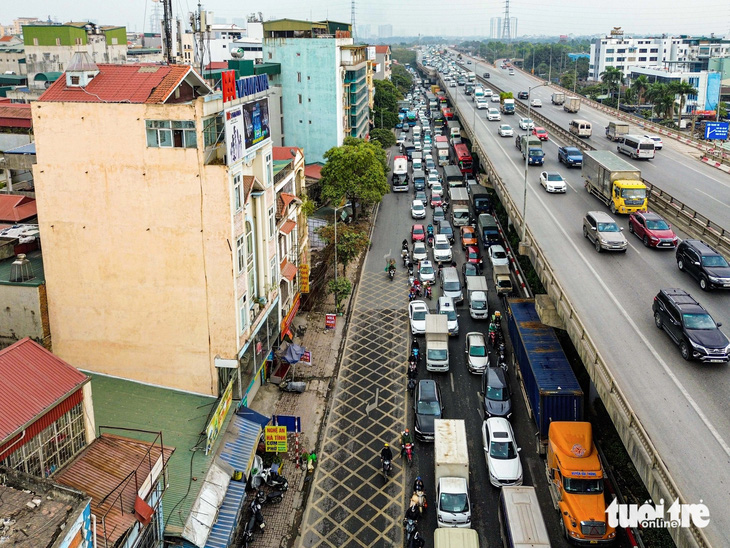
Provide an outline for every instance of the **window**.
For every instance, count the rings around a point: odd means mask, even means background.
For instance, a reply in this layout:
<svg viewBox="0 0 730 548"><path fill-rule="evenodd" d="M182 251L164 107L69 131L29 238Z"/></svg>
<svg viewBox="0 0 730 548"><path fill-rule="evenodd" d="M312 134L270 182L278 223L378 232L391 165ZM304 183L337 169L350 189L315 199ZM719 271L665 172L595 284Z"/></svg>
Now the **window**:
<svg viewBox="0 0 730 548"><path fill-rule="evenodd" d="M301 74L301 72L297 72L297 79L298 83L301 83L302 79Z"/></svg>
<svg viewBox="0 0 730 548"><path fill-rule="evenodd" d="M78 76L71 76L71 84L74 85L79 85L80 81L80 77Z"/></svg>
<svg viewBox="0 0 730 548"><path fill-rule="evenodd" d="M650 57L650 61L657 61L657 57Z"/></svg>
<svg viewBox="0 0 730 548"><path fill-rule="evenodd" d="M247 326L247 316L248 318L247 309L247 295L245 292L242 297L240 297L238 302L240 331L241 333L244 332Z"/></svg>
<svg viewBox="0 0 730 548"><path fill-rule="evenodd" d="M33 44L34 46L38 46L39 45L38 38L33 38Z"/></svg>
<svg viewBox="0 0 730 548"><path fill-rule="evenodd" d="M243 271L245 264L245 259L244 240L243 235L237 239L236 245L237 253L237 268L238 266L237 273L239 274Z"/></svg>
<svg viewBox="0 0 730 548"><path fill-rule="evenodd" d="M276 255L270 259L270 265L271 285L278 284L278 268Z"/></svg>
<svg viewBox="0 0 730 548"><path fill-rule="evenodd" d="M234 176L233 185L234 197L234 210L235 212L239 211L242 207L242 187L241 182L242 178L240 173L235 175Z"/></svg>
<svg viewBox="0 0 730 548"><path fill-rule="evenodd" d="M268 52L268 59L271 60L272 58L272 52Z"/></svg>
<svg viewBox="0 0 730 548"><path fill-rule="evenodd" d="M639 61L642 62L642 61L646 61L648 59L645 57L639 57Z"/></svg>
<svg viewBox="0 0 730 548"><path fill-rule="evenodd" d="M118 38L114 37L112 37L112 45L118 45Z"/></svg>
<svg viewBox="0 0 730 548"><path fill-rule="evenodd" d="M171 147L178 148L197 148L197 139L194 121L178 121L146 120L147 140L147 147L167 148Z"/></svg>
<svg viewBox="0 0 730 548"><path fill-rule="evenodd" d="M204 120L203 125L204 147L211 147L223 141L224 122L222 116L214 116Z"/></svg>
<svg viewBox="0 0 730 548"><path fill-rule="evenodd" d="M626 48L619 48L617 51L617 53L624 53L626 52Z"/></svg>
<svg viewBox="0 0 730 548"><path fill-rule="evenodd" d="M269 229L269 239L272 239L274 237L276 229L275 210L274 206L271 206L268 211Z"/></svg>
<svg viewBox="0 0 730 548"><path fill-rule="evenodd" d="M303 103L302 94L298 94L298 103L301 104Z"/></svg>
<svg viewBox="0 0 730 548"><path fill-rule="evenodd" d="M613 48L608 48L610 49L606 49L606 53L614 53L615 51L615 49Z"/></svg>
<svg viewBox="0 0 730 548"><path fill-rule="evenodd" d="M80 38L76 38L75 41L76 45L82 45L82 39Z"/></svg>
<svg viewBox="0 0 730 548"><path fill-rule="evenodd" d="M647 48L641 48L639 51L639 53L647 53Z"/></svg>
<svg viewBox="0 0 730 548"><path fill-rule="evenodd" d="M254 292L256 291L255 252L253 232L252 224L250 221L246 221L246 266L248 277L248 285L249 291Z"/></svg>
<svg viewBox="0 0 730 548"><path fill-rule="evenodd" d="M607 57L605 60L606 63L609 63L614 61L614 58L612 57Z"/></svg>
<svg viewBox="0 0 730 548"><path fill-rule="evenodd" d="M272 182L273 178L273 169L272 156L270 152L265 158L265 177L266 187L270 186Z"/></svg>
<svg viewBox="0 0 730 548"><path fill-rule="evenodd" d="M55 45L57 46L61 46L61 40L60 38L56 38L55 41Z"/></svg>

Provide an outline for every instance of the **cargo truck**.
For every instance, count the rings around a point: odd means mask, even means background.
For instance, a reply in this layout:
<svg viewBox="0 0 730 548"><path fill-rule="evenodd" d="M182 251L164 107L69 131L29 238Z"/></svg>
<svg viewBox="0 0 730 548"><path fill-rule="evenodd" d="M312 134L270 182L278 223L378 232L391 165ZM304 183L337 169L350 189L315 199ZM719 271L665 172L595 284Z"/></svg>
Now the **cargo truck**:
<svg viewBox="0 0 730 548"><path fill-rule="evenodd" d="M518 135L515 140L516 147L522 152L523 158L527 157L527 161L528 165L535 165L542 166L544 162L544 152L542 149L542 141L536 136L524 134L526 135Z"/></svg>
<svg viewBox="0 0 730 548"><path fill-rule="evenodd" d="M573 113L577 113L580 109L580 99L577 97L566 97L563 107L565 112Z"/></svg>
<svg viewBox="0 0 730 548"><path fill-rule="evenodd" d="M489 316L487 294L488 296L488 286L485 276L467 276L466 280L468 304L469 308L469 313L472 319L488 319Z"/></svg>
<svg viewBox="0 0 730 548"><path fill-rule="evenodd" d="M565 102L565 96L564 92L554 92L551 97L551 100L552 104L557 105L563 105Z"/></svg>
<svg viewBox="0 0 730 548"><path fill-rule="evenodd" d="M548 451L546 465L547 477L554 505L559 512L566 539L577 544L591 545L598 544L610 544L615 540L616 532L607 522L602 465L592 439L592 428L590 422L568 422L557 420L550 424L548 435Z"/></svg>
<svg viewBox="0 0 730 548"><path fill-rule="evenodd" d="M445 166L449 165L449 145L448 140L446 136L438 135L435 140L435 146L437 151L438 161L438 166Z"/></svg>
<svg viewBox="0 0 730 548"><path fill-rule="evenodd" d="M512 291L512 285L509 266L507 265L494 265L492 268L493 280L498 295L510 295Z"/></svg>
<svg viewBox="0 0 730 548"><path fill-rule="evenodd" d="M461 137L461 128L459 122L452 120L447 121L447 126L449 130L449 136L452 138Z"/></svg>
<svg viewBox="0 0 730 548"><path fill-rule="evenodd" d="M629 214L638 211L647 210L648 204L648 190L641 177L642 172L610 151L595 150L597 151L585 151L583 155L582 175L585 180L585 189L609 207L612 213Z"/></svg>
<svg viewBox="0 0 730 548"><path fill-rule="evenodd" d="M454 527L469 528L471 524L471 507L469 495L469 470L468 451L465 424L465 420L454 420L434 419L434 425L435 435L434 452L437 516L437 527Z"/></svg>
<svg viewBox="0 0 730 548"><path fill-rule="evenodd" d="M474 184L471 188L470 196L472 211L474 218L478 217L481 213L488 213L491 209L491 201L487 190L483 187Z"/></svg>
<svg viewBox="0 0 730 548"><path fill-rule="evenodd" d="M479 536L476 530L472 529L448 529L444 528L434 530L434 548L479 548Z"/></svg>
<svg viewBox="0 0 730 548"><path fill-rule="evenodd" d="M479 214L477 222L477 226L479 234L482 240L483 247L487 248L494 244L501 244L502 241L496 220L491 214Z"/></svg>
<svg viewBox="0 0 730 548"><path fill-rule="evenodd" d="M452 226L457 227L466 226L470 224L471 219L469 203L469 194L465 187L453 187L449 189L449 197L452 220Z"/></svg>
<svg viewBox="0 0 730 548"><path fill-rule="evenodd" d="M468 81L471 82L475 82L476 78L476 76L475 72L470 71L467 75L468 77Z"/></svg>
<svg viewBox="0 0 730 548"><path fill-rule="evenodd" d="M520 374L532 416L537 426L537 449L539 454L544 454L547 448L549 426L552 421L579 421L583 419L583 392L552 328L541 323L533 299L508 299L506 312L508 331L513 347L513 356Z"/></svg>
<svg viewBox="0 0 730 548"><path fill-rule="evenodd" d="M614 141L625 135L629 134L629 125L627 122L617 121L611 121L605 129L606 136L609 140Z"/></svg>
<svg viewBox="0 0 730 548"><path fill-rule="evenodd" d="M502 114L509 115L514 115L515 111L515 102L514 98L505 98L501 100L501 110Z"/></svg>
<svg viewBox="0 0 730 548"><path fill-rule="evenodd" d="M449 370L449 363L448 340L449 336L448 325L448 320L446 316L442 314L427 314L425 318L426 362L426 370L436 372L445 372Z"/></svg>

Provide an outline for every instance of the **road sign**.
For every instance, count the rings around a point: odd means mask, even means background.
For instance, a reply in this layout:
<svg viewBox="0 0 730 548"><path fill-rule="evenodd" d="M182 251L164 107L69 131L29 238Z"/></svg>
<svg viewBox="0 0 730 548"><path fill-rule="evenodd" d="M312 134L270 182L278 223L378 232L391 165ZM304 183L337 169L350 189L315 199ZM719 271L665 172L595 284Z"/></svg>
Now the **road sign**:
<svg viewBox="0 0 730 548"><path fill-rule="evenodd" d="M728 128L730 124L727 122L705 122L705 139L710 140L728 140Z"/></svg>

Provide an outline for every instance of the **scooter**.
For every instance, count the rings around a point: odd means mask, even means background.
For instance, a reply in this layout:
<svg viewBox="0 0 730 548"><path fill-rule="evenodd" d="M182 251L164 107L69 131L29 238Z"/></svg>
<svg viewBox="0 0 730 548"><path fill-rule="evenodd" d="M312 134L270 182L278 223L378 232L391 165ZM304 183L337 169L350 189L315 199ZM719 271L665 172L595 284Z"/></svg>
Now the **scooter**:
<svg viewBox="0 0 730 548"><path fill-rule="evenodd" d="M411 503L416 505L419 509L419 513L423 514L424 511L427 507L427 503L426 499L425 492L421 490L416 490L412 495L411 499Z"/></svg>
<svg viewBox="0 0 730 548"><path fill-rule="evenodd" d="M388 269L389 278L391 281L395 278L396 269L392 267Z"/></svg>
<svg viewBox="0 0 730 548"><path fill-rule="evenodd" d="M288 480L270 468L264 468L261 473L261 476L266 485L272 488L279 490L284 491L288 490Z"/></svg>
<svg viewBox="0 0 730 548"><path fill-rule="evenodd" d="M387 459L383 459L382 464L382 470L385 481L387 482L388 479L392 470L392 465L391 460Z"/></svg>
<svg viewBox="0 0 730 548"><path fill-rule="evenodd" d="M404 519L405 537L405 545L408 547L416 531L416 524L415 520L411 519Z"/></svg>
<svg viewBox="0 0 730 548"><path fill-rule="evenodd" d="M267 494L260 490L256 494L256 500L261 506L266 505L274 504L278 504L283 501L284 491L273 491Z"/></svg>
<svg viewBox="0 0 730 548"><path fill-rule="evenodd" d="M406 443L404 447L404 450L405 456L409 466L413 465L412 464L413 450L413 444L411 443Z"/></svg>
<svg viewBox="0 0 730 548"><path fill-rule="evenodd" d="M255 498L250 507L251 515L247 523L242 536L243 546L244 548L248 548L254 540L254 532L259 531L263 531L266 525L261 510L261 505Z"/></svg>
<svg viewBox="0 0 730 548"><path fill-rule="evenodd" d="M432 300L432 290L431 285L426 285L425 294L426 297L430 300Z"/></svg>

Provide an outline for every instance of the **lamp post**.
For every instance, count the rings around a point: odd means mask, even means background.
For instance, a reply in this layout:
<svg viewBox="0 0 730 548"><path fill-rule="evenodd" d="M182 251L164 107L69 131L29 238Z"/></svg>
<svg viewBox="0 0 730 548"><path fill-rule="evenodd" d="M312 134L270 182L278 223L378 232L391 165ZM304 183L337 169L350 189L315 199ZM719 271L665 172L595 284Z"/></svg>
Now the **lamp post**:
<svg viewBox="0 0 730 548"><path fill-rule="evenodd" d="M524 177L523 199L522 216L523 229L521 241L524 242L526 238L526 207L527 187L528 177L529 155L529 122L528 124L528 143L524 144L527 148L524 152L525 156ZM531 105L530 102L530 94L533 88L548 86L548 81L535 86L529 87L527 93L528 95L527 100L528 104L527 119L530 120Z"/></svg>

